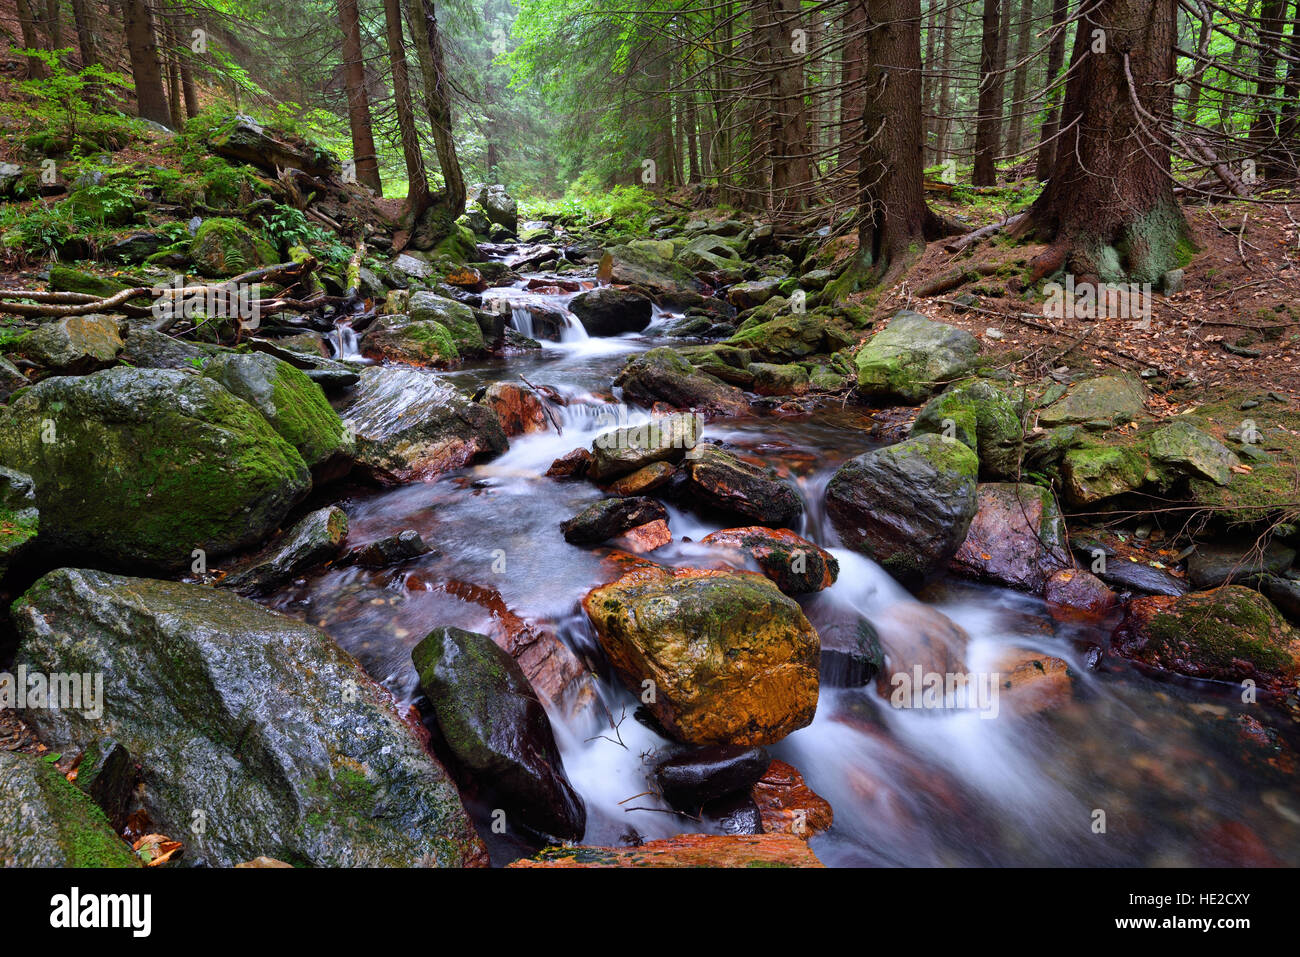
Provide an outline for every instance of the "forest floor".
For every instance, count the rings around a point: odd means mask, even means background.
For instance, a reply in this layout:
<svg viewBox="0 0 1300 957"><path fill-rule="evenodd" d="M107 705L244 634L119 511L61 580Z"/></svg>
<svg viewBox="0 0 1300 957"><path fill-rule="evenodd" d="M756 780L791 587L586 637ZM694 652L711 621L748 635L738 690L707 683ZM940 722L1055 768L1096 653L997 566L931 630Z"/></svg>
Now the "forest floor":
<svg viewBox="0 0 1300 957"><path fill-rule="evenodd" d="M944 241L930 242L920 262L878 302L885 315L908 307L976 334L988 350L1005 357L1007 370L1019 378L1036 379L1060 366L1156 371L1171 382L1191 386L1257 388L1300 396L1300 224L1286 206L1239 202L1184 207L1198 252L1184 270L1185 284L1181 293L1152 295L1150 323L1130 318L1059 317L1048 315L1042 295L1031 289L1020 291L1016 279L1042 246L988 238L957 253L946 252ZM916 296L919 285L958 266L970 267L985 263L999 271L962 287L927 298ZM935 202L936 210L951 213L966 208ZM975 222L978 227L998 219Z"/></svg>

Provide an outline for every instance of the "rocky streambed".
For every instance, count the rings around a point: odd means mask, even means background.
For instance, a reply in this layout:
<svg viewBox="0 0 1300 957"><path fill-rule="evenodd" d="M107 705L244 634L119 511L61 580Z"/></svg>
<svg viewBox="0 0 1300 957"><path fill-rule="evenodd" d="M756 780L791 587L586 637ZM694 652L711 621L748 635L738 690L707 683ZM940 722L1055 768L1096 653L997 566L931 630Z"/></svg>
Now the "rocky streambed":
<svg viewBox="0 0 1300 957"><path fill-rule="evenodd" d="M410 252L392 259L374 320L326 349L267 335L237 347L176 341L121 319L49 323L21 350L33 369L0 409L1 568L13 597L9 673L103 676L102 713L29 704L17 714L59 764L8 753L0 800L35 810L0 828L4 863L132 864L122 840L160 832L184 844L175 864L236 865L262 856L297 865L938 865L1297 864L1300 854L1295 752L1300 643L1295 529L1284 522L1293 410L1224 399L1176 417L1154 414L1155 384L1124 374L1074 374L1059 382L1016 382L966 332L905 310L880 327L833 294L835 272L746 222L689 220L647 240L592 251L568 244L549 223L518 226L533 241L480 246L478 262L447 269ZM1155 500L1214 516L1190 531L1152 505ZM1191 553L1154 559L1133 546L1165 537Z"/></svg>

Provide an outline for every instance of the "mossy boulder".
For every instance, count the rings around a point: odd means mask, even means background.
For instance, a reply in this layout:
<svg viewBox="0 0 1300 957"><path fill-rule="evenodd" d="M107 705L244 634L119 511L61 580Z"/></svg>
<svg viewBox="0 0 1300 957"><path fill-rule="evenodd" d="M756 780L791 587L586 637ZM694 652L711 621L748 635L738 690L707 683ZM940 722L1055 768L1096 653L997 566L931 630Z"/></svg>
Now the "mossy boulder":
<svg viewBox="0 0 1300 957"><path fill-rule="evenodd" d="M0 464L21 468L34 478L44 541L55 547L83 550L109 561L138 562L150 568L173 570L191 565L193 549L202 549L212 558L259 542L310 489L310 471L298 452L251 406L214 381L181 371L118 367L78 378L54 377L25 390L0 412Z"/></svg>
<svg viewBox="0 0 1300 957"><path fill-rule="evenodd" d="M437 322L448 330L458 353L462 357L472 357L482 355L486 349L483 334L472 308L463 304L428 291L418 291L411 294L406 308L407 314L412 322Z"/></svg>
<svg viewBox="0 0 1300 957"><path fill-rule="evenodd" d="M792 363L783 364L761 363L752 363L746 369L753 377L753 391L765 396L780 396L801 395L807 392L810 387L809 375L805 367Z"/></svg>
<svg viewBox="0 0 1300 957"><path fill-rule="evenodd" d="M34 362L49 372L81 375L114 365L124 347L119 319L105 315L91 314L82 316L72 316L46 323L20 339L15 346L14 353Z"/></svg>
<svg viewBox="0 0 1300 957"><path fill-rule="evenodd" d="M921 402L950 382L970 373L979 357L979 342L974 336L958 328L933 321L918 313L903 310L895 314L887 327L866 341L855 357L858 392L867 396L898 399L908 402Z"/></svg>
<svg viewBox="0 0 1300 957"><path fill-rule="evenodd" d="M698 444L683 457L682 468L685 479L681 491L686 500L705 509L763 524L781 526L796 523L803 511L803 503L793 486L777 478L774 470L746 462L714 445Z"/></svg>
<svg viewBox="0 0 1300 957"><path fill-rule="evenodd" d="M33 543L39 530L39 513L37 508L34 483L30 475L0 466L0 578Z"/></svg>
<svg viewBox="0 0 1300 957"><path fill-rule="evenodd" d="M229 277L260 267L275 264L279 258L273 246L238 220L218 217L204 220L193 236L188 253L196 269L201 275L220 278Z"/></svg>
<svg viewBox="0 0 1300 957"><path fill-rule="evenodd" d="M806 314L788 314L755 325L743 327L725 343L730 346L752 350L765 361L777 363L789 363L812 355L833 353L852 344L855 339L840 322L822 315Z"/></svg>
<svg viewBox="0 0 1300 957"><path fill-rule="evenodd" d="M700 543L737 555L741 561L752 560L763 574L774 582L787 595L798 595L818 591L833 585L839 573L838 561L827 551L787 529L773 529L759 526L719 530L704 537Z"/></svg>
<svg viewBox="0 0 1300 957"><path fill-rule="evenodd" d="M0 750L0 806L6 810L0 817L0 868L130 868L143 866L143 862L113 829L103 811L65 777L48 757Z"/></svg>
<svg viewBox="0 0 1300 957"><path fill-rule="evenodd" d="M581 840L585 829L586 810L582 800L569 782L547 713L516 660L487 636L450 627L437 628L416 646L411 656L443 742L455 758L457 771L467 784L486 794L491 806L505 809L507 824L516 821L526 836L536 835L548 841Z"/></svg>
<svg viewBox="0 0 1300 957"><path fill-rule="evenodd" d="M608 249L599 263L598 278L605 283L614 283L641 289L656 298L686 291L698 293L700 285L690 270L673 260L673 248L671 243L634 242Z"/></svg>
<svg viewBox="0 0 1300 957"><path fill-rule="evenodd" d="M627 400L651 407L661 402L678 409L698 411L706 415L739 416L749 412L749 402L739 389L696 369L673 349L660 347L632 357L614 380L614 386L621 388Z"/></svg>
<svg viewBox="0 0 1300 957"><path fill-rule="evenodd" d="M381 315L368 328L360 343L360 351L366 358L424 366L445 366L457 362L461 358L453 333L439 321L414 321L409 315Z"/></svg>
<svg viewBox="0 0 1300 957"><path fill-rule="evenodd" d="M655 567L631 573L588 594L582 603L615 670L673 737L687 744L770 745L813 720L818 698L819 639L797 603L757 573Z"/></svg>
<svg viewBox="0 0 1300 957"><path fill-rule="evenodd" d="M1071 385L1065 395L1050 404L1039 413L1038 422L1041 427L1049 428L1073 424L1096 423L1120 424L1132 421L1143 415L1146 393L1141 383L1127 376L1111 375L1089 378Z"/></svg>
<svg viewBox="0 0 1300 957"><path fill-rule="evenodd" d="M263 353L236 354L222 353L208 359L203 368L203 375L216 381L259 411L276 432L294 447L317 476L333 475L346 470L346 464L353 451L353 440L340 418L330 405L321 388L303 372L286 362Z"/></svg>
<svg viewBox="0 0 1300 957"><path fill-rule="evenodd" d="M299 575L336 558L344 546L348 531L348 521L346 513L335 505L308 513L281 537L244 567L223 578L220 585L248 592L265 589L286 582Z"/></svg>
<svg viewBox="0 0 1300 957"><path fill-rule="evenodd" d="M1019 402L996 383L986 379L971 379L953 385L927 403L912 425L911 435L933 433L954 438L976 451L979 458L981 476L990 479L1015 478L1019 472L1023 432Z"/></svg>
<svg viewBox="0 0 1300 957"><path fill-rule="evenodd" d="M1294 693L1300 672L1300 633L1290 625L1268 599L1256 591L1231 584L1211 591L1195 592L1178 597L1153 596L1132 600L1112 639L1112 650L1121 656L1157 669L1191 677L1234 682L1252 680L1263 690L1275 693Z"/></svg>
<svg viewBox="0 0 1300 957"><path fill-rule="evenodd" d="M1066 451L1062 460L1061 468L1065 497L1070 506L1080 507L1136 490L1157 478L1141 448L1121 442L1109 444L1086 442Z"/></svg>
<svg viewBox="0 0 1300 957"><path fill-rule="evenodd" d="M1175 478L1190 476L1207 480L1219 486L1227 485L1233 477L1233 468L1241 464L1240 458L1223 444L1187 421L1175 421L1151 434L1146 442L1152 462Z"/></svg>
<svg viewBox="0 0 1300 957"><path fill-rule="evenodd" d="M67 291L106 298L134 285L116 279L98 276L92 273L56 263L50 267L49 287L51 291Z"/></svg>
<svg viewBox="0 0 1300 957"><path fill-rule="evenodd" d="M82 187L69 193L62 205L72 211L77 217L90 220L108 227L119 227L131 223L134 218L136 210L135 201L125 194L111 188L94 188Z"/></svg>
<svg viewBox="0 0 1300 957"><path fill-rule="evenodd" d="M865 453L841 465L826 487L825 500L827 512L843 543L878 562L903 584L913 588L944 569L964 540L977 510L978 457L966 444L925 433L897 444Z"/></svg>
<svg viewBox="0 0 1300 957"><path fill-rule="evenodd" d="M591 447L592 459L586 473L595 481L605 481L631 473L657 462L679 462L698 442L702 429L702 422L699 416L687 413L675 413L667 416L656 416L637 426L630 426L603 432L594 439Z"/></svg>
<svg viewBox="0 0 1300 957"><path fill-rule="evenodd" d="M185 864L229 867L265 854L299 866L462 866L483 861L483 850L452 781L393 706L388 693L322 631L230 593L204 586L119 576L88 570L60 569L43 577L19 600L12 612L21 640L15 661L30 671L103 674L104 710L96 720L75 709L29 709L22 714L50 747L73 755L107 735L125 747L141 767L141 805L158 832L185 836Z"/></svg>

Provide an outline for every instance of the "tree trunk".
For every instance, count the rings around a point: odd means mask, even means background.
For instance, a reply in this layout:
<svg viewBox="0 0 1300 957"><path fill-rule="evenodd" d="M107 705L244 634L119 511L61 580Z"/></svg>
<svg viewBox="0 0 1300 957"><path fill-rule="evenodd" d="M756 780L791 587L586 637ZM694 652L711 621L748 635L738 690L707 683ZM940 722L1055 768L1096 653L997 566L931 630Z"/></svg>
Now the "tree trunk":
<svg viewBox="0 0 1300 957"><path fill-rule="evenodd" d="M1285 164L1277 157L1278 105L1273 100L1278 88L1277 69L1287 6L1286 0L1264 0L1260 10L1259 39L1264 48L1258 52L1258 67L1256 85L1257 103L1255 119L1250 132L1250 147L1261 172L1271 176L1282 172Z"/></svg>
<svg viewBox="0 0 1300 957"><path fill-rule="evenodd" d="M463 213L466 199L466 186L452 135L452 91L449 75L445 66L443 49L433 0L409 0L412 32L424 81L424 98L444 182L444 192L438 199L438 205L454 220Z"/></svg>
<svg viewBox="0 0 1300 957"><path fill-rule="evenodd" d="M171 127L173 123L163 88L162 73L154 30L147 0L123 0L124 25L137 101L137 112L140 117Z"/></svg>
<svg viewBox="0 0 1300 957"><path fill-rule="evenodd" d="M51 50L60 50L63 46L63 34L61 12L59 0L45 0L46 16L46 28Z"/></svg>
<svg viewBox="0 0 1300 957"><path fill-rule="evenodd" d="M935 98L935 61L937 49L938 0L929 0L925 21L925 52L923 64L924 69L922 97L925 151L931 163L937 162L934 129L938 114Z"/></svg>
<svg viewBox="0 0 1300 957"><path fill-rule="evenodd" d="M1281 113L1280 130L1281 146L1288 161L1288 172L1294 174L1300 170L1300 152L1297 141L1300 130L1300 3L1298 3L1293 16L1288 44L1289 57L1283 91L1285 101Z"/></svg>
<svg viewBox="0 0 1300 957"><path fill-rule="evenodd" d="M1048 184L1022 223L1052 244L1035 260L1032 274L1035 279L1063 268L1080 282L1157 282L1165 271L1179 266L1181 248L1188 240L1187 224L1174 196L1170 167L1169 131L1172 121L1176 0L1094 0L1076 34L1071 70L1062 110L1063 134ZM1104 30L1105 52L1095 52L1095 29Z"/></svg>
<svg viewBox="0 0 1300 957"><path fill-rule="evenodd" d="M940 88L939 86L939 121L936 140L936 157L938 162L943 162L948 158L950 151L950 139L952 123L952 88L951 75L954 44L953 35L955 29L954 18L955 3L949 2L946 6L943 24Z"/></svg>
<svg viewBox="0 0 1300 957"><path fill-rule="evenodd" d="M338 15L343 38L342 52L345 71L345 83L348 101L348 113L356 177L359 182L383 196L370 117L370 108L363 63L357 0L338 0Z"/></svg>
<svg viewBox="0 0 1300 957"><path fill-rule="evenodd" d="M1035 176L1041 182L1047 180L1053 167L1056 150L1055 138L1059 125L1061 94L1052 88L1057 81L1064 62L1064 53L1067 31L1065 25L1068 15L1068 0L1053 0L1052 23L1055 32L1049 45L1045 86L1048 90L1045 97L1046 103L1040 134Z"/></svg>
<svg viewBox="0 0 1300 957"><path fill-rule="evenodd" d="M1030 55L1032 43L1033 0L1021 0L1019 11L1019 29L1014 55L1015 67L1010 110L1011 115L1009 132L1003 153L1018 156L1022 149L1023 123L1024 115L1028 107L1026 101Z"/></svg>
<svg viewBox="0 0 1300 957"><path fill-rule="evenodd" d="M95 10L93 0L71 0L82 66L84 68L98 63L99 59L95 33Z"/></svg>
<svg viewBox="0 0 1300 957"><path fill-rule="evenodd" d="M863 81L867 37L863 33L868 22L867 0L848 0L843 16L844 45L841 53L842 63L840 102L840 120L838 162L845 174L856 182L859 166L859 154L862 148L862 117L865 100Z"/></svg>
<svg viewBox="0 0 1300 957"><path fill-rule="evenodd" d="M780 210L804 209L806 198L803 192L810 183L809 141L804 94L805 83L804 74L806 55L793 52L791 40L792 31L800 26L800 0L771 0L772 96L773 100L775 145L772 186L776 208Z"/></svg>
<svg viewBox="0 0 1300 957"><path fill-rule="evenodd" d="M168 79L167 90L169 111L178 129L182 124L182 99L179 62L179 54L175 32L170 22L164 21L162 27L165 48L163 52L167 65Z"/></svg>
<svg viewBox="0 0 1300 957"><path fill-rule="evenodd" d="M34 50L43 48L36 30L36 20L31 4L32 0L17 0L17 14L20 24L24 48ZM27 78L32 79L41 79L47 75L44 62L36 57L27 57Z"/></svg>
<svg viewBox="0 0 1300 957"><path fill-rule="evenodd" d="M411 100L409 76L402 28L403 22L399 0L383 0L387 44L392 73L394 101L404 162L408 179L408 189L406 207L402 217L404 230L408 233L416 219L428 209L431 203L427 176L420 148ZM410 235L394 242L395 249L404 248Z"/></svg>
<svg viewBox="0 0 1300 957"><path fill-rule="evenodd" d="M189 29L181 38L181 42L177 49L186 117L192 118L198 115L200 108L196 86L190 64L188 43L193 21L187 17L185 21L185 27Z"/></svg>
<svg viewBox="0 0 1300 957"><path fill-rule="evenodd" d="M977 186L992 186L996 184L995 160L1000 139L1003 90L1003 78L998 66L999 31L1001 23L1001 0L983 0L982 31L980 62L980 82L978 98L974 165L972 183Z"/></svg>

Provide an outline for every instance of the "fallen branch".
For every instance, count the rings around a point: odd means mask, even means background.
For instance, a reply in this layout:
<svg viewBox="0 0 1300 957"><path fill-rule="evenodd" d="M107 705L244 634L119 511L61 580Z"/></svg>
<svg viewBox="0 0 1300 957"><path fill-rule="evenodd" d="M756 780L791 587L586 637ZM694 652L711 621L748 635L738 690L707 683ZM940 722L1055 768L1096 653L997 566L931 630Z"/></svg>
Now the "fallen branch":
<svg viewBox="0 0 1300 957"><path fill-rule="evenodd" d="M945 251L951 253L960 252L968 246L981 240L995 235L1005 229L1011 229L1023 219L1026 214L1022 213L1008 218L1005 222L991 224L972 231L958 237L944 246Z"/></svg>

